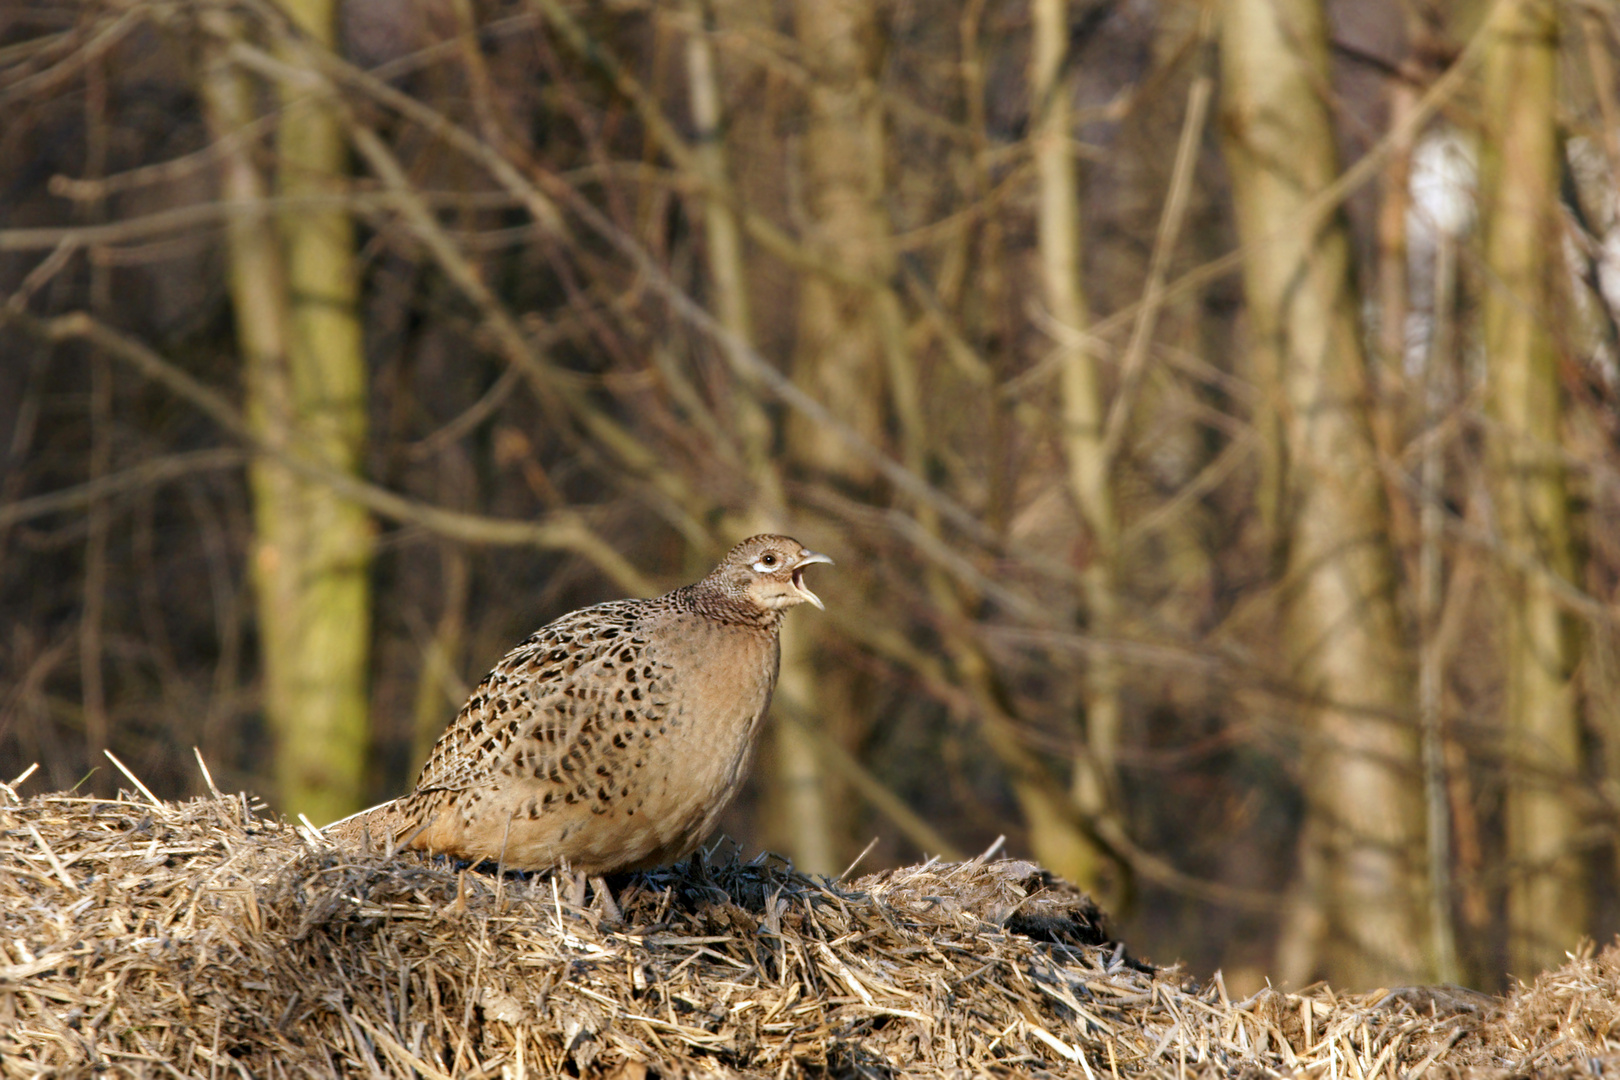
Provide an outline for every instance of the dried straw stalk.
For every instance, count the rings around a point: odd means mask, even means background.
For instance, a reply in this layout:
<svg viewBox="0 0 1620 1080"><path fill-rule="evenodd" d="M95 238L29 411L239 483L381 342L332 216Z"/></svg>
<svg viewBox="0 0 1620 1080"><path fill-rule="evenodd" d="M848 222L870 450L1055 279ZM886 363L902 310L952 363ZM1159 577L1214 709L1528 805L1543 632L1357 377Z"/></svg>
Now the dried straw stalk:
<svg viewBox="0 0 1620 1080"><path fill-rule="evenodd" d="M703 859L620 883L626 926L569 904L553 878L479 872L413 857L340 854L308 831L267 817L245 795L166 804L142 792L109 800L53 795L20 800L0 784L0 1075L227 1077L826 1076L1305 1076L1357 1080L1489 1071L1579 1073L1620 1050L1620 953L1583 957L1503 1002L1465 991L1418 989L1352 997L1323 988L1230 1001L1219 979L1202 988L1180 973L1137 963L1106 936L1091 902L1026 862L977 860L888 871L845 884L810 878L772 862Z"/></svg>

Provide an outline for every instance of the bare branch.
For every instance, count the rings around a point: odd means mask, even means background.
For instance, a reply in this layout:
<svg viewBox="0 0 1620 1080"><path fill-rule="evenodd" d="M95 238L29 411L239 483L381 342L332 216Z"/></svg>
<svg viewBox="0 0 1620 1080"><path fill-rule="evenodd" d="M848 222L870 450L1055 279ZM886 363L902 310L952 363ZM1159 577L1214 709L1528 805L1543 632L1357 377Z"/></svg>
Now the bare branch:
<svg viewBox="0 0 1620 1080"><path fill-rule="evenodd" d="M452 511L416 501L309 459L293 451L273 447L254 434L244 419L225 399L145 345L97 321L82 311L44 320L25 313L7 312L2 319L46 341L57 342L76 339L90 342L190 403L255 454L265 455L302 476L323 483L345 497L392 521L414 524L445 537L471 543L532 546L548 550L568 551L584 558L627 591L643 595L657 590L652 582L596 535L577 512L555 511L536 522L511 521Z"/></svg>

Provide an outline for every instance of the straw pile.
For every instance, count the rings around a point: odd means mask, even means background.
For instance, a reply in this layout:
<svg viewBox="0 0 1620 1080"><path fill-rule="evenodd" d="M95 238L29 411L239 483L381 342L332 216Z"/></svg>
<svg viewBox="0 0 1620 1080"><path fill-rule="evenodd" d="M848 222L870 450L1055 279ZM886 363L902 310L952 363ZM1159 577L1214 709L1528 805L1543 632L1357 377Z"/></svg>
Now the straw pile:
<svg viewBox="0 0 1620 1080"><path fill-rule="evenodd" d="M1620 952L1579 960L1506 1000L1427 989L1349 997L1320 987L1302 996L1269 991L1231 1002L1218 979L1209 986L1134 961L1104 934L1094 905L1026 862L984 860L906 868L840 884L810 878L769 862L697 861L619 883L625 925L571 906L552 878L492 874L409 857L344 856L304 830L263 816L245 796L167 803L128 793L113 801L57 795L20 799L0 788L0 1075L485 1077L890 1076L1298 1076L1359 1078L1600 1072L1600 1057L1620 1052Z"/></svg>

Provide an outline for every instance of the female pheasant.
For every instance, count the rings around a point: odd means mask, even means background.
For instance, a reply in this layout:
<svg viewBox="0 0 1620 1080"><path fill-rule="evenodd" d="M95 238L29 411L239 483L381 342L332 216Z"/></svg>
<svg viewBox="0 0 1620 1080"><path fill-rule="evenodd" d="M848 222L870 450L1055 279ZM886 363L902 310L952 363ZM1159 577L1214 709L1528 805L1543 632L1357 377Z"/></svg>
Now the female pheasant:
<svg viewBox="0 0 1620 1080"><path fill-rule="evenodd" d="M677 862L698 847L741 784L776 682L784 610L804 602L824 606L802 580L806 566L833 561L782 535L760 535L741 542L704 579L657 598L619 600L577 610L545 626L508 653L486 676L436 744L411 794L333 823L323 830L333 841L401 846L532 871L566 865L590 877Z"/></svg>

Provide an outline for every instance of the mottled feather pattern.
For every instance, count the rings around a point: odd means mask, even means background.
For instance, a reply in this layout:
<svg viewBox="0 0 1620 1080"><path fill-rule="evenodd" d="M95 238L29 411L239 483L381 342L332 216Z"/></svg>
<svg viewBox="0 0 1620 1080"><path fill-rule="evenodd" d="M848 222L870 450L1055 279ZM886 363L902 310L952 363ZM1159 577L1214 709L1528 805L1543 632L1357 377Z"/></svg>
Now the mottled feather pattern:
<svg viewBox="0 0 1620 1080"><path fill-rule="evenodd" d="M660 666L644 663L643 655L648 641L646 628L666 605L662 599L612 601L570 613L531 635L505 656L478 686L434 748L417 781L417 790L464 788L484 775L489 764L506 765L513 745L529 743L524 761L529 768L548 772L559 765L579 737L592 737L610 700L619 708L645 708L650 716L663 707L654 695Z"/></svg>
<svg viewBox="0 0 1620 1080"><path fill-rule="evenodd" d="M579 610L550 623L510 651L482 681L432 751L412 794L328 827L327 834L339 842L387 842L536 870L565 863L594 874L661 865L682 858L700 843L742 781L777 678L781 616L794 603L821 603L801 582L806 564L831 561L784 537L762 536L740 543L706 579L655 599L614 601Z"/></svg>

